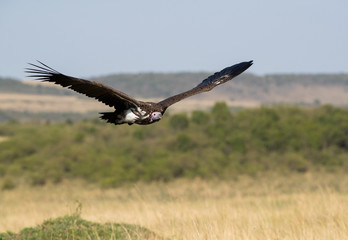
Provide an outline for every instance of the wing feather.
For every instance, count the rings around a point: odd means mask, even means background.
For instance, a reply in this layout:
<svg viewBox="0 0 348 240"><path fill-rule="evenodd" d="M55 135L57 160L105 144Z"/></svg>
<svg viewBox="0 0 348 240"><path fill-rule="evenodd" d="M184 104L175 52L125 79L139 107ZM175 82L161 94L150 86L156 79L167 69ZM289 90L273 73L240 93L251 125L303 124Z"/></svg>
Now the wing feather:
<svg viewBox="0 0 348 240"><path fill-rule="evenodd" d="M89 97L94 98L103 103L111 107L115 107L116 109L123 108L136 107L140 105L140 102L124 93L120 91L114 89L101 83L86 80L65 75L42 63L43 62L37 61L42 65L38 65L29 63L33 68L26 68L26 72L32 75L28 76L38 80L46 82L51 82L73 90L79 93L81 93Z"/></svg>
<svg viewBox="0 0 348 240"><path fill-rule="evenodd" d="M199 84L194 88L188 91L175 95L164 100L158 103L160 105L165 109L169 107L171 105L181 100L197 94L200 93L209 91L215 87L228 81L237 76L249 68L253 63L253 61L248 61L250 62L242 62L226 68L212 75L205 79Z"/></svg>

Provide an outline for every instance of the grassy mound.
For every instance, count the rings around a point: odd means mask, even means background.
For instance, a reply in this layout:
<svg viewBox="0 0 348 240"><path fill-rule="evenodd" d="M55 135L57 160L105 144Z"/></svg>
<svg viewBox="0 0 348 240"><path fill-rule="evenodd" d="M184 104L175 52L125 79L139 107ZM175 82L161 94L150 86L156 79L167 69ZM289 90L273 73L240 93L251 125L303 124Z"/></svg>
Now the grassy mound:
<svg viewBox="0 0 348 240"><path fill-rule="evenodd" d="M64 239L84 240L87 239L115 239L119 240L128 239L126 240L135 239L163 239L145 228L135 225L111 223L101 224L88 221L82 219L78 216L65 216L54 219L46 220L44 223L33 228L26 228L17 233L13 233L9 232L0 234L0 240L9 240L7 239L15 240L26 239L24 240Z"/></svg>

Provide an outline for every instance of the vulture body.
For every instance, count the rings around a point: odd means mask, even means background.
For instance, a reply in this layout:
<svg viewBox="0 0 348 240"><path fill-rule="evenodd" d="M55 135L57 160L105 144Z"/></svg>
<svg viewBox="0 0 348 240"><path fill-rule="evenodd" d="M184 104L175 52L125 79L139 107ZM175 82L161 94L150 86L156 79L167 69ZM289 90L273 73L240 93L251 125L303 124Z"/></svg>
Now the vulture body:
<svg viewBox="0 0 348 240"><path fill-rule="evenodd" d="M204 80L194 88L185 92L176 95L163 100L157 103L139 101L122 92L100 83L86 80L65 75L40 62L40 65L30 64L32 68L27 68L26 72L32 75L28 76L34 78L37 80L54 83L71 89L79 93L84 94L89 97L94 98L107 105L115 108L115 112L109 112L99 113L101 114L100 118L105 120L110 123L117 125L127 123L130 125L135 123L137 124L144 125L151 124L160 120L169 106L186 98L200 93L209 91L215 87L228 81L237 76L249 68L253 64L253 60L248 62L242 62L226 68L210 76Z"/></svg>

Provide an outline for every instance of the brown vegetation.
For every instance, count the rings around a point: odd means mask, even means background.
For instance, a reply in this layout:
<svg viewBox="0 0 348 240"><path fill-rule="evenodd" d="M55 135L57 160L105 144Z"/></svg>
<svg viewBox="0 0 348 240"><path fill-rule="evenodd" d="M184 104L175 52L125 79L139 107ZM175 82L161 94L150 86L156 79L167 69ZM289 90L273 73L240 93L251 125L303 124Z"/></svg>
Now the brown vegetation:
<svg viewBox="0 0 348 240"><path fill-rule="evenodd" d="M98 112L107 111L113 111L113 109L108 107L103 104L92 99L82 97L72 96L39 95L27 94L3 93L0 96L0 110L9 111L31 112L32 113L45 112L50 113L54 112L61 113L67 112L78 113L85 113L95 111L96 113L96 118ZM189 112L193 110L205 110L213 106L214 102L210 100L189 99L174 105L170 109L171 112ZM243 101L225 101L231 107L255 107L259 106L259 102ZM159 99L140 99L144 101L152 101L156 102L161 100Z"/></svg>
<svg viewBox="0 0 348 240"><path fill-rule="evenodd" d="M100 223L109 222L118 222L141 225L160 235L174 239L185 239L189 240L202 239L313 239L348 239L348 203L347 199L348 187L348 177L343 174L339 176L327 173L323 174L290 175L284 176L276 175L258 178L242 177L235 181L225 181L179 180L169 183L136 184L115 189L102 190L97 187L79 182L66 182L59 185L50 185L34 188L24 186L10 191L2 191L0 201L0 232L8 230L17 231L25 227L34 226L49 218L54 218L68 214L73 214L78 204L82 204L82 218Z"/></svg>

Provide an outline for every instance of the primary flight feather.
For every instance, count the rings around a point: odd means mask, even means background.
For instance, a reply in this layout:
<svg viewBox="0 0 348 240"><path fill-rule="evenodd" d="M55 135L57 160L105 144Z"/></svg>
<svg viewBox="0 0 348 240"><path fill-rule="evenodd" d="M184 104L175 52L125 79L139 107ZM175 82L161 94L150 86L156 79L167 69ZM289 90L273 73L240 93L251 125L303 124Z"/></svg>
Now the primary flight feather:
<svg viewBox="0 0 348 240"><path fill-rule="evenodd" d="M142 125L151 124L160 120L169 106L186 98L196 94L209 91L215 87L228 81L237 76L249 68L253 64L253 60L248 62L242 62L226 68L210 76L204 80L194 88L185 92L173 96L156 103L139 101L122 92L100 83L64 75L39 61L40 65L30 64L33 68L27 68L26 72L32 75L28 76L34 78L37 80L54 83L71 89L79 93L84 94L89 97L94 98L107 105L115 108L115 112L107 112L101 113L101 118L116 125L126 123L130 125L134 123Z"/></svg>

